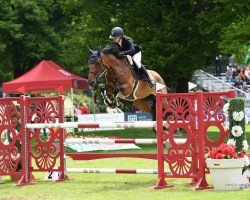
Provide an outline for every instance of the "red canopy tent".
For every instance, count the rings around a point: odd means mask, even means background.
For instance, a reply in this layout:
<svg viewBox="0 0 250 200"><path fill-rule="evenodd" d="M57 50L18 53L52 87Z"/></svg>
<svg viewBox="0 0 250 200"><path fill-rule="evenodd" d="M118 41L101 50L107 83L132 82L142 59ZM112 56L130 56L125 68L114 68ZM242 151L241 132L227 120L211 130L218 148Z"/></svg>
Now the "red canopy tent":
<svg viewBox="0 0 250 200"><path fill-rule="evenodd" d="M60 93L64 93L64 90L76 89L85 90L89 90L89 86L87 80L83 78L72 73L58 65L53 61L43 60L39 64L23 75L19 77L14 80L4 83L3 84L3 92L8 94L19 93L35 93L54 90Z"/></svg>

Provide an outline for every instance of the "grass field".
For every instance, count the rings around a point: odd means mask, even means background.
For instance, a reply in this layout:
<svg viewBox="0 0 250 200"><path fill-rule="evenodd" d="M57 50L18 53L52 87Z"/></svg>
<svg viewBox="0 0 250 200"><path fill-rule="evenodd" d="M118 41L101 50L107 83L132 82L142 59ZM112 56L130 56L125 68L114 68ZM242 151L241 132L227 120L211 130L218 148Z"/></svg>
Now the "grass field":
<svg viewBox="0 0 250 200"><path fill-rule="evenodd" d="M9 181L9 177L3 177L4 184L0 184L0 200L22 200L27 199L42 200L51 199L55 200L80 199L93 200L97 199L104 200L121 200L148 199L156 200L169 199L173 200L188 199L193 200L197 199L215 200L213 199L242 200L250 200L250 190L228 191L216 191L212 190L196 191L191 190L193 186L188 185L190 179L169 179L165 180L170 184L174 184L174 188L168 188L161 190L150 190L149 187L156 184L157 179L157 175L144 175L104 174L76 174L70 173L68 174L71 180L56 183L43 180L46 173L35 173L34 175L41 180L36 181L36 185L32 185L23 187L12 187L13 182ZM70 158L67 158L67 167L78 168L82 167L87 168L143 168L156 169L157 165L156 161L150 160L125 158L113 159L105 159L90 161L74 161ZM134 130L127 130L111 131L107 132L99 131L91 134L102 136L110 135L123 137L124 138L151 138L155 136L150 130L140 129ZM139 145L143 150L128 150L120 151L118 152L149 153L156 153L156 147L151 145ZM218 137L218 129L214 128L209 128L209 138L212 139ZM250 138L250 126L247 125L248 143ZM211 184L210 177L208 174L207 177L208 183Z"/></svg>

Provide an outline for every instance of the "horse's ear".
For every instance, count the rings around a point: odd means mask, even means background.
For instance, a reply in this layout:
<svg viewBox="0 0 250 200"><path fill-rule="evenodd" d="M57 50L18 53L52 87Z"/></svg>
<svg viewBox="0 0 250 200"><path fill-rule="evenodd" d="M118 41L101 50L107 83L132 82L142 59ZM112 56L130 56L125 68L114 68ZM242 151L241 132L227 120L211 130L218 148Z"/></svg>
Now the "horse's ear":
<svg viewBox="0 0 250 200"><path fill-rule="evenodd" d="M99 46L98 51L98 56L102 55L101 54L101 46Z"/></svg>
<svg viewBox="0 0 250 200"><path fill-rule="evenodd" d="M87 45L89 55L93 55L93 50L91 50Z"/></svg>

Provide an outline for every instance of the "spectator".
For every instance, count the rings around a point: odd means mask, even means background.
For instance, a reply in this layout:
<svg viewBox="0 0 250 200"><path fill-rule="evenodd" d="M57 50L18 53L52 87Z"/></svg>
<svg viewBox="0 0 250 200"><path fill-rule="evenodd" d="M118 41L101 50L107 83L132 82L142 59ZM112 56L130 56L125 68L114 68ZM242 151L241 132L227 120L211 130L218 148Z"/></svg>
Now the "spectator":
<svg viewBox="0 0 250 200"><path fill-rule="evenodd" d="M82 115L81 114L80 104L75 105L74 103L74 121L78 120L78 115Z"/></svg>
<svg viewBox="0 0 250 200"><path fill-rule="evenodd" d="M231 82L232 80L233 73L233 69L230 67L229 66L226 72L226 78L228 82Z"/></svg>
<svg viewBox="0 0 250 200"><path fill-rule="evenodd" d="M218 55L220 56L216 56L215 66L216 68L215 67L216 72L216 76L221 76L221 73L223 65L223 59L222 55Z"/></svg>
<svg viewBox="0 0 250 200"><path fill-rule="evenodd" d="M90 114L89 109L86 103L83 103L83 106L81 108L81 114L89 114L89 112Z"/></svg>
<svg viewBox="0 0 250 200"><path fill-rule="evenodd" d="M236 80L234 84L234 88L235 87L241 90L243 89L243 82L240 78L239 80Z"/></svg>
<svg viewBox="0 0 250 200"><path fill-rule="evenodd" d="M232 71L232 79L235 81L237 77L238 75L239 77L239 71L237 63L236 62L233 66Z"/></svg>
<svg viewBox="0 0 250 200"><path fill-rule="evenodd" d="M250 66L247 66L245 70L244 75L246 79L245 79L248 85L249 83L250 85Z"/></svg>
<svg viewBox="0 0 250 200"><path fill-rule="evenodd" d="M214 75L217 76L217 72L218 64L218 56L216 56L215 61L215 71Z"/></svg>
<svg viewBox="0 0 250 200"><path fill-rule="evenodd" d="M246 82L245 71L245 69L241 69L243 70L240 70L239 75L240 80L243 80L241 81Z"/></svg>
<svg viewBox="0 0 250 200"><path fill-rule="evenodd" d="M229 58L229 68L232 68L235 64L235 62L232 54Z"/></svg>

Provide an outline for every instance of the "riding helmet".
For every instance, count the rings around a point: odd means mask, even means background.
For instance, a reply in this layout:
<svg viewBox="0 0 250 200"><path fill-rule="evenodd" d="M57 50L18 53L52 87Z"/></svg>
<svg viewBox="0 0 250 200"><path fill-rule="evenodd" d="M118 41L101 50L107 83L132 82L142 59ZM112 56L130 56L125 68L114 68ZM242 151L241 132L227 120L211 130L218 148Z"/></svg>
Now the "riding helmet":
<svg viewBox="0 0 250 200"><path fill-rule="evenodd" d="M122 28L118 27L114 27L111 31L111 36L110 34L109 38L112 39L119 36L123 36L124 34L124 32Z"/></svg>

